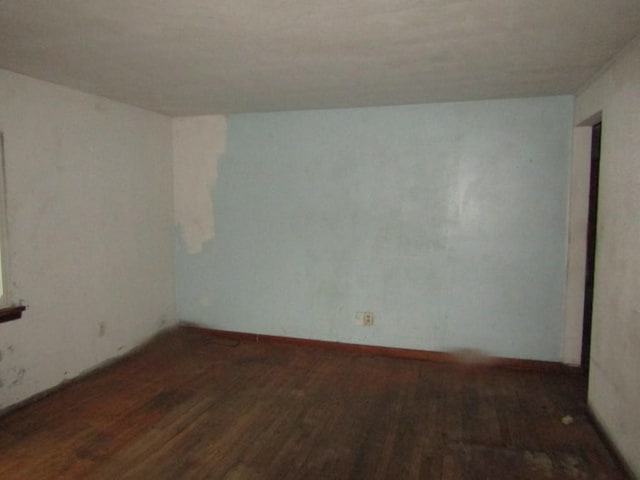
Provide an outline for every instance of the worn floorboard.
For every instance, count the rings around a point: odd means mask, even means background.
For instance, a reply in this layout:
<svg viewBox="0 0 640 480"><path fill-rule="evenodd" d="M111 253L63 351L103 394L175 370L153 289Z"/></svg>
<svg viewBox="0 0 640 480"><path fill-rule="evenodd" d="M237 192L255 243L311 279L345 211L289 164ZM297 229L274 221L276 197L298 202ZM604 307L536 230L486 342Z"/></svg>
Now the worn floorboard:
<svg viewBox="0 0 640 480"><path fill-rule="evenodd" d="M584 401L584 380L578 375L510 371L502 369L438 364L416 360L394 359L305 346L225 342L193 329L179 329L163 335L139 352L0 419L0 478L7 479L262 479L626 479L589 422ZM568 414L575 420L567 426L560 420Z"/></svg>

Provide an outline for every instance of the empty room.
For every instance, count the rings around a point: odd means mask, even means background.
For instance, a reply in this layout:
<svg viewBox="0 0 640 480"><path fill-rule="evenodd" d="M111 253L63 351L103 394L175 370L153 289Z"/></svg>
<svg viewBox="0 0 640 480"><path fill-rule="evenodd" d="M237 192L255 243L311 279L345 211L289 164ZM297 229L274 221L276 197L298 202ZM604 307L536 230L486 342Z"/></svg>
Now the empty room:
<svg viewBox="0 0 640 480"><path fill-rule="evenodd" d="M0 0L0 479L640 479L640 17L638 0L455 0L249 1Z"/></svg>

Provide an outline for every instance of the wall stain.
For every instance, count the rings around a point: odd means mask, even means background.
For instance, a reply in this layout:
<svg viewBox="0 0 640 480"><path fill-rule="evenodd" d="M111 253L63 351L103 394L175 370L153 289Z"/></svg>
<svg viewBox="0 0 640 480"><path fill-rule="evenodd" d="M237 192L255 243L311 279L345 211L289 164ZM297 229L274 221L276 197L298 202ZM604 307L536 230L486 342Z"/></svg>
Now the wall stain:
<svg viewBox="0 0 640 480"><path fill-rule="evenodd" d="M104 322L100 322L99 327L99 337L103 337L105 335L106 331L106 326Z"/></svg>
<svg viewBox="0 0 640 480"><path fill-rule="evenodd" d="M26 371L24 368L20 368L17 373L16 377L11 383L9 386L10 388L18 385L21 384L24 378Z"/></svg>

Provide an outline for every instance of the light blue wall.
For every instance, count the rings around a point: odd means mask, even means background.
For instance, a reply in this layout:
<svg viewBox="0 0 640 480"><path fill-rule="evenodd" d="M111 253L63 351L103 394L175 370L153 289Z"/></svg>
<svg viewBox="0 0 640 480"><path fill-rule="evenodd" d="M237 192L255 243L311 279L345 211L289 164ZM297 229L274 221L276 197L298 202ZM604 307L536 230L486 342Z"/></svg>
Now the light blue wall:
<svg viewBox="0 0 640 480"><path fill-rule="evenodd" d="M455 348L476 348L493 355L546 360L561 360L566 253L566 204L571 143L573 98L550 97L395 107L238 115L227 117L227 152L218 162L218 181L213 189L216 236L197 254L188 254L179 238L177 249L177 295L179 318L219 329L439 351ZM375 312L374 327L356 326L354 313L365 310Z"/></svg>

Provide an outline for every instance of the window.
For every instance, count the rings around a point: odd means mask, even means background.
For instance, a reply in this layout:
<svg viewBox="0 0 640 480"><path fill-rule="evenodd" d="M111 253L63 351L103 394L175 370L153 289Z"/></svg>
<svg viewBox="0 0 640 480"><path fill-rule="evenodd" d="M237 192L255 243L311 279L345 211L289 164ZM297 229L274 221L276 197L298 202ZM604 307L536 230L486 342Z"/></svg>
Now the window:
<svg viewBox="0 0 640 480"><path fill-rule="evenodd" d="M7 236L6 193L4 158L4 145L2 132L0 132L0 323L20 318L26 307L13 305L10 297L8 275L8 259Z"/></svg>

